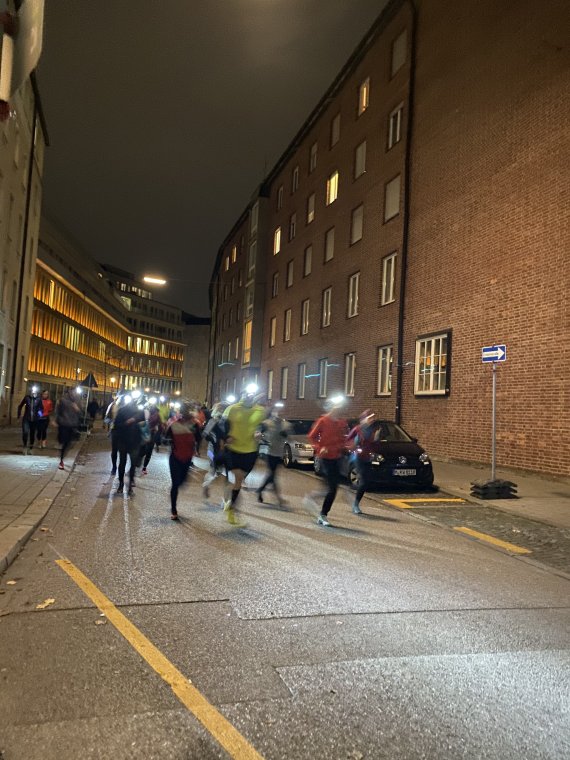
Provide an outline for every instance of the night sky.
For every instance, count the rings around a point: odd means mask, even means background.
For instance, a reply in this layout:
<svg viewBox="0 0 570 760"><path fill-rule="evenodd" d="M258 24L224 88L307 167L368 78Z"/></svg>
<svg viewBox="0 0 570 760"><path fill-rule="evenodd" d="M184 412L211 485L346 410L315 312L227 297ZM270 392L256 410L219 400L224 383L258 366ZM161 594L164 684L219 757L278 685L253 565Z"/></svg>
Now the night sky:
<svg viewBox="0 0 570 760"><path fill-rule="evenodd" d="M44 45L37 75L50 141L44 169L44 211L59 223L95 258L136 273L159 273L171 279L168 287L155 291L156 297L198 315L208 315L208 285L216 253L226 234L246 206L252 192L275 163L384 6L385 0L118 0L46 0Z"/></svg>

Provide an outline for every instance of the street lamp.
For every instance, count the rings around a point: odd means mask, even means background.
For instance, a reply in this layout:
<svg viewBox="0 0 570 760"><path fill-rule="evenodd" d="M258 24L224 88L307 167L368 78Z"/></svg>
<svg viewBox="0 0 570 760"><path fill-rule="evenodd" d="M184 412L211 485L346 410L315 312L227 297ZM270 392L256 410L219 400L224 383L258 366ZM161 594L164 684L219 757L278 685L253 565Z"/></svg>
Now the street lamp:
<svg viewBox="0 0 570 760"><path fill-rule="evenodd" d="M144 282L149 284L162 286L166 285L167 281L166 279L159 277L147 275L142 277Z"/></svg>

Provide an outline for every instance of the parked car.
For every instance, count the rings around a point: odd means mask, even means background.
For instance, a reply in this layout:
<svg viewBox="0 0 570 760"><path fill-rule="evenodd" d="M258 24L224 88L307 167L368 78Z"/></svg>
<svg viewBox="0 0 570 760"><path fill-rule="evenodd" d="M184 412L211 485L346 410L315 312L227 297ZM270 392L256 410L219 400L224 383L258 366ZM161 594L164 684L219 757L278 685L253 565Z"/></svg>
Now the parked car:
<svg viewBox="0 0 570 760"><path fill-rule="evenodd" d="M314 423L314 420L297 419L288 420L291 427L291 431L288 437L284 442L283 455L283 462L285 466L289 468L296 464L311 465L314 463L314 450L312 444L308 441L307 434ZM262 441L259 447L260 456L266 454L268 449L267 445Z"/></svg>
<svg viewBox="0 0 570 760"><path fill-rule="evenodd" d="M418 443L417 438L413 438L402 428L394 422L386 420L379 420L379 452L375 454L372 463L372 485L382 486L387 485L410 485L428 488L432 486L434 481L433 467L429 456ZM358 485L358 473L356 467L356 453L352 451L347 453L341 460L340 467L341 474L347 478L352 488L356 489ZM320 475L320 460L315 458L315 471Z"/></svg>

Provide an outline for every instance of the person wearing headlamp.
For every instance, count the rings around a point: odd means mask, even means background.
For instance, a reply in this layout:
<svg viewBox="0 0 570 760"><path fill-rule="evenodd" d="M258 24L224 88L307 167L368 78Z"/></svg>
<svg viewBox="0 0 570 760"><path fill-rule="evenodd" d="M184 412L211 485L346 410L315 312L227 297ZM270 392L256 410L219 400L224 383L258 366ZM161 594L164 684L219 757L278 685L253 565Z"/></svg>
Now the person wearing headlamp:
<svg viewBox="0 0 570 760"><path fill-rule="evenodd" d="M271 408L270 416L261 423L260 430L263 439L268 445L267 461L268 467L268 471L262 483L257 490L258 502L263 503L263 491L268 485L273 484L273 488L280 507L287 506L282 498L276 477L278 468L282 465L284 444L287 438L291 428L289 422L281 417L281 413L284 406L283 402L277 401Z"/></svg>

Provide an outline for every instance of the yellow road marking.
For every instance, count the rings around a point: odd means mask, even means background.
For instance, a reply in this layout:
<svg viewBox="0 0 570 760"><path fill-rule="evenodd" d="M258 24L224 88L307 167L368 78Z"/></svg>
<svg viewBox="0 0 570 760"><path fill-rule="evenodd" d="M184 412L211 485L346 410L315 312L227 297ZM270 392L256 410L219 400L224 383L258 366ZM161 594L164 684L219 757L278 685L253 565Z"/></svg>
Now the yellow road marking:
<svg viewBox="0 0 570 760"><path fill-rule="evenodd" d="M212 705L205 698L191 683L115 606L70 560L56 560L56 562L94 603L121 634L141 656L170 686L177 697L193 714L234 760L263 760L262 756L258 753L226 718Z"/></svg>
<svg viewBox="0 0 570 760"><path fill-rule="evenodd" d="M385 502L401 509L410 509L415 508L414 505L428 503L432 507L434 502L438 502L445 503L443 502L465 503L465 500L460 498L429 498L423 499L408 498L404 499L384 499Z"/></svg>
<svg viewBox="0 0 570 760"><path fill-rule="evenodd" d="M455 527L454 530L471 536L478 539L502 548L512 553L519 554L528 554L532 553L531 550L503 541L487 534L481 533L465 527Z"/></svg>

